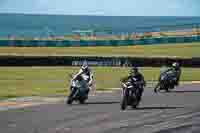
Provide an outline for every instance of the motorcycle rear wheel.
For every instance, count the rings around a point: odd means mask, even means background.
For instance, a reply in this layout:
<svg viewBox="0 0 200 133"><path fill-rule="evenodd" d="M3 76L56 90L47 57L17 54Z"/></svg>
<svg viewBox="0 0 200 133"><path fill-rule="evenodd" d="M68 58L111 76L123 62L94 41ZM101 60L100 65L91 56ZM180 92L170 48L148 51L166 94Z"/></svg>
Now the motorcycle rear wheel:
<svg viewBox="0 0 200 133"><path fill-rule="evenodd" d="M158 83L154 89L155 94L156 93L160 91L160 84Z"/></svg>

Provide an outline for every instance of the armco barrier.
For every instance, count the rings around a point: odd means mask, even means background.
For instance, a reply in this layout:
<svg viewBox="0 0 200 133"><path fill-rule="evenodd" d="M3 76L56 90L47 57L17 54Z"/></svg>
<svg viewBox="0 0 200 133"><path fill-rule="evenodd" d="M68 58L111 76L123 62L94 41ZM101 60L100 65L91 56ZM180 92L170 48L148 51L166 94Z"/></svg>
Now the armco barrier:
<svg viewBox="0 0 200 133"><path fill-rule="evenodd" d="M200 42L200 36L195 36L191 37L172 37L154 38L150 38L135 40L82 40L78 41L66 40L28 40L0 40L0 46L28 46L33 46L38 47L36 46L57 47L62 47L81 46L120 46L137 45L135 44L142 45L158 44L175 43L181 43L196 42Z"/></svg>
<svg viewBox="0 0 200 133"><path fill-rule="evenodd" d="M170 65L172 62L177 61L182 65L180 66L189 67L200 67L200 58L167 58L154 57L150 58L136 57L108 57L82 56L78 57L70 56L45 56L41 57L37 56L0 56L0 66L73 66L80 65L85 59L92 66L131 66L136 65L140 66L159 67L163 65Z"/></svg>

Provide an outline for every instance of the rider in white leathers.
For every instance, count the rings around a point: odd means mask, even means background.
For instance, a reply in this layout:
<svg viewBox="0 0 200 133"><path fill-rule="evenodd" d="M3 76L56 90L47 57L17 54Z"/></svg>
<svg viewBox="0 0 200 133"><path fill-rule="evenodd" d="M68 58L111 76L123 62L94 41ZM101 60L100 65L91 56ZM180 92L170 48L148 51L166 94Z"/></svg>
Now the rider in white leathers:
<svg viewBox="0 0 200 133"><path fill-rule="evenodd" d="M85 86L89 86L85 88L88 90L86 90L88 94L90 90L93 83L93 74L91 70L86 62L84 62L82 66L81 67L81 68L78 73L74 76L72 80L74 80L78 77L81 76L87 85Z"/></svg>

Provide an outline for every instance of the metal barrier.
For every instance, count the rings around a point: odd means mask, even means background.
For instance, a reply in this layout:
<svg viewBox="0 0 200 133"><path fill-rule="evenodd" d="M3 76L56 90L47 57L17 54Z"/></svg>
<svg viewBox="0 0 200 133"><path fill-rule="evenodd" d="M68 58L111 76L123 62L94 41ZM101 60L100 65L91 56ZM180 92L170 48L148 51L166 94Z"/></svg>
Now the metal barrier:
<svg viewBox="0 0 200 133"><path fill-rule="evenodd" d="M147 58L139 57L109 57L83 56L78 57L70 56L48 56L44 57L32 56L0 56L0 66L80 66L83 62L85 60L92 66L131 66L136 65L140 66L159 67L163 65L172 65L170 64L176 61L177 61L182 65L180 66L189 67L200 67L200 58L171 58L159 57L153 58L155 57L150 58L146 57Z"/></svg>

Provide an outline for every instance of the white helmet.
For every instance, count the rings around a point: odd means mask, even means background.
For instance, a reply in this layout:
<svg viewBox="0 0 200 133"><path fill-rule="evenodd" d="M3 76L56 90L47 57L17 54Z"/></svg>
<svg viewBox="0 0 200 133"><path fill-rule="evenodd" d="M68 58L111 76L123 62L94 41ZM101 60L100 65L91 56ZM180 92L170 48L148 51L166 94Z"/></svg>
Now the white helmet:
<svg viewBox="0 0 200 133"><path fill-rule="evenodd" d="M84 71L88 69L89 67L87 62L85 61L84 61L82 66L81 67L82 70Z"/></svg>
<svg viewBox="0 0 200 133"><path fill-rule="evenodd" d="M179 69L179 63L175 62L172 64L172 67L176 69L176 70Z"/></svg>

